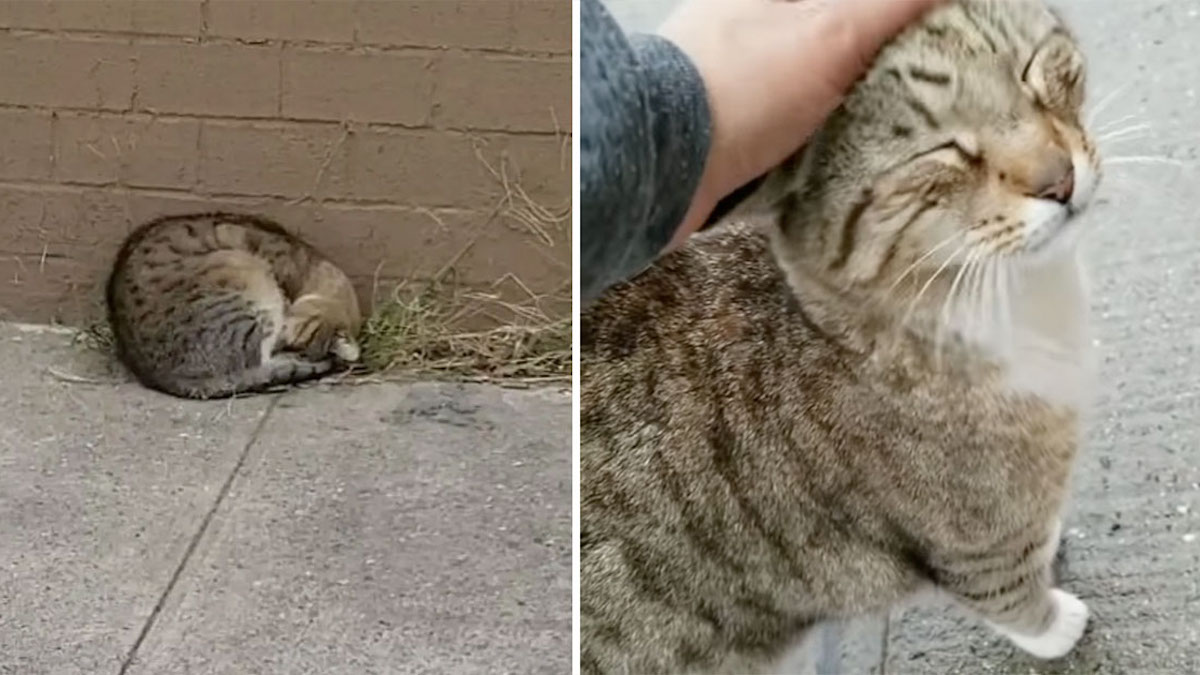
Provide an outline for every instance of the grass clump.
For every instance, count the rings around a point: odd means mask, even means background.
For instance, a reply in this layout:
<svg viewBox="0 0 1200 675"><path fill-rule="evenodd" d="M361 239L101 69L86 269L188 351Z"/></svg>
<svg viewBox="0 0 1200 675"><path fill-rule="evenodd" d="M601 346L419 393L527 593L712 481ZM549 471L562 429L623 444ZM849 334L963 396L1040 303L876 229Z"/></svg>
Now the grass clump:
<svg viewBox="0 0 1200 675"><path fill-rule="evenodd" d="M386 301L377 303L360 336L364 369L377 375L518 383L570 381L572 360L572 326L570 317L554 320L541 309L542 298L533 297L522 303L507 302L497 292L449 292L442 284L429 284L419 288L409 283L396 286ZM479 317L494 317L499 314L506 318L498 326L481 330L466 330L461 327L479 323Z"/></svg>
<svg viewBox="0 0 1200 675"><path fill-rule="evenodd" d="M80 344L95 351L107 354L116 354L116 341L111 327L107 320L101 319L90 323L76 331L72 340L74 344Z"/></svg>
<svg viewBox="0 0 1200 675"><path fill-rule="evenodd" d="M570 285L549 296L538 296L511 272L491 285L487 291L460 292L442 281L454 275L454 267L463 253L473 245L473 240L425 284L399 283L385 301L378 302L361 335L365 370L383 374L403 374L415 377L509 382L550 382L570 380L572 365L572 323L569 317L554 320L543 308L552 303L570 308ZM487 223L497 216L542 245L553 246L557 235L570 225L570 201L557 208L547 207L532 199L509 169L507 160L503 156L496 166L486 160L479 146L475 147L476 157L494 178L501 193ZM500 290L506 283L519 289L521 302L509 302ZM482 323L495 326L485 330L463 330Z"/></svg>

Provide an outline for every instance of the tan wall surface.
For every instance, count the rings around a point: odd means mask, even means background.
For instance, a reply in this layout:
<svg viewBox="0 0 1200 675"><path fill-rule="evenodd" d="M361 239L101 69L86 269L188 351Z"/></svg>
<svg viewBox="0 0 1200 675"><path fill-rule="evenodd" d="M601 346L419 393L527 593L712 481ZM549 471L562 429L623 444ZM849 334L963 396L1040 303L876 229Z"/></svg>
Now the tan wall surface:
<svg viewBox="0 0 1200 675"><path fill-rule="evenodd" d="M532 202L562 217L570 206L571 0L0 0L0 319L79 322L99 317L101 288L120 240L133 226L159 215L221 209L265 214L300 233L346 268L367 298L375 280L426 279L453 261L459 282L482 288L510 274L539 295L570 284L570 219L556 228L526 217Z"/></svg>

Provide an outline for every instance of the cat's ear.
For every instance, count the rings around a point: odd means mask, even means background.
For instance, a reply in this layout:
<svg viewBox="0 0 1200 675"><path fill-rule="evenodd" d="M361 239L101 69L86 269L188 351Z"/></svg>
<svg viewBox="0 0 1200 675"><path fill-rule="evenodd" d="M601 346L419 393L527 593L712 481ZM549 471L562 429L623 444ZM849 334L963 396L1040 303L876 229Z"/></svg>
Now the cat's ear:
<svg viewBox="0 0 1200 675"><path fill-rule="evenodd" d="M1067 34L1055 31L1035 51L1027 65L1022 80L1041 104L1052 110L1068 114L1075 114L1082 107L1085 90L1085 64L1082 54Z"/></svg>

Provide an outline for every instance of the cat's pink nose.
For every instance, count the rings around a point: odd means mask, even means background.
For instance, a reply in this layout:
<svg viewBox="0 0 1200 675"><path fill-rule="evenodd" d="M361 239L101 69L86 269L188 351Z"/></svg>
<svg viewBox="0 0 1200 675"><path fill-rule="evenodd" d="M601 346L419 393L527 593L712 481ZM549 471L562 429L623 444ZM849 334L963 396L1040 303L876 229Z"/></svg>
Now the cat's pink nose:
<svg viewBox="0 0 1200 675"><path fill-rule="evenodd" d="M1069 156L1064 154L1058 156L1044 167L1034 186L1032 193L1034 197L1056 201L1063 204L1069 203L1073 194L1075 183L1073 166Z"/></svg>

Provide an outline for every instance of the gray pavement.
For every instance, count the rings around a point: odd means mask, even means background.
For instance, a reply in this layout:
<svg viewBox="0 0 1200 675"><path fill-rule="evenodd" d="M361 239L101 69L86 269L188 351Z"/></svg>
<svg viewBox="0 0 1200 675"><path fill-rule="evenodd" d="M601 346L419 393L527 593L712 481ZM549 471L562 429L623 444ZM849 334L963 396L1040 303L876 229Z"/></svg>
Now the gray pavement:
<svg viewBox="0 0 1200 675"><path fill-rule="evenodd" d="M319 385L283 394L205 403L176 400L132 384L109 362L63 333L0 323L0 570L0 673L15 675L118 674L566 673L570 671L571 565L570 395L561 389L521 390L446 384Z"/></svg>
<svg viewBox="0 0 1200 675"><path fill-rule="evenodd" d="M1148 160L1112 161L1089 217L1093 230L1086 247L1094 289L1093 304L1102 366L1098 402L1077 471L1066 531L1064 585L1088 601L1096 618L1075 655L1055 663L1041 665L1023 656L953 608L935 600L885 618L864 619L841 629L829 627L811 640L810 658L797 672L919 674L974 673L1081 673L1169 675L1200 672L1200 189L1200 0L1068 0L1056 1L1088 50L1092 104L1116 91L1118 95L1097 115L1096 126L1110 131L1136 124L1149 125L1144 132L1103 144L1107 157L1167 157L1171 163ZM675 2L671 0L606 0L618 18L631 30L652 30Z"/></svg>

